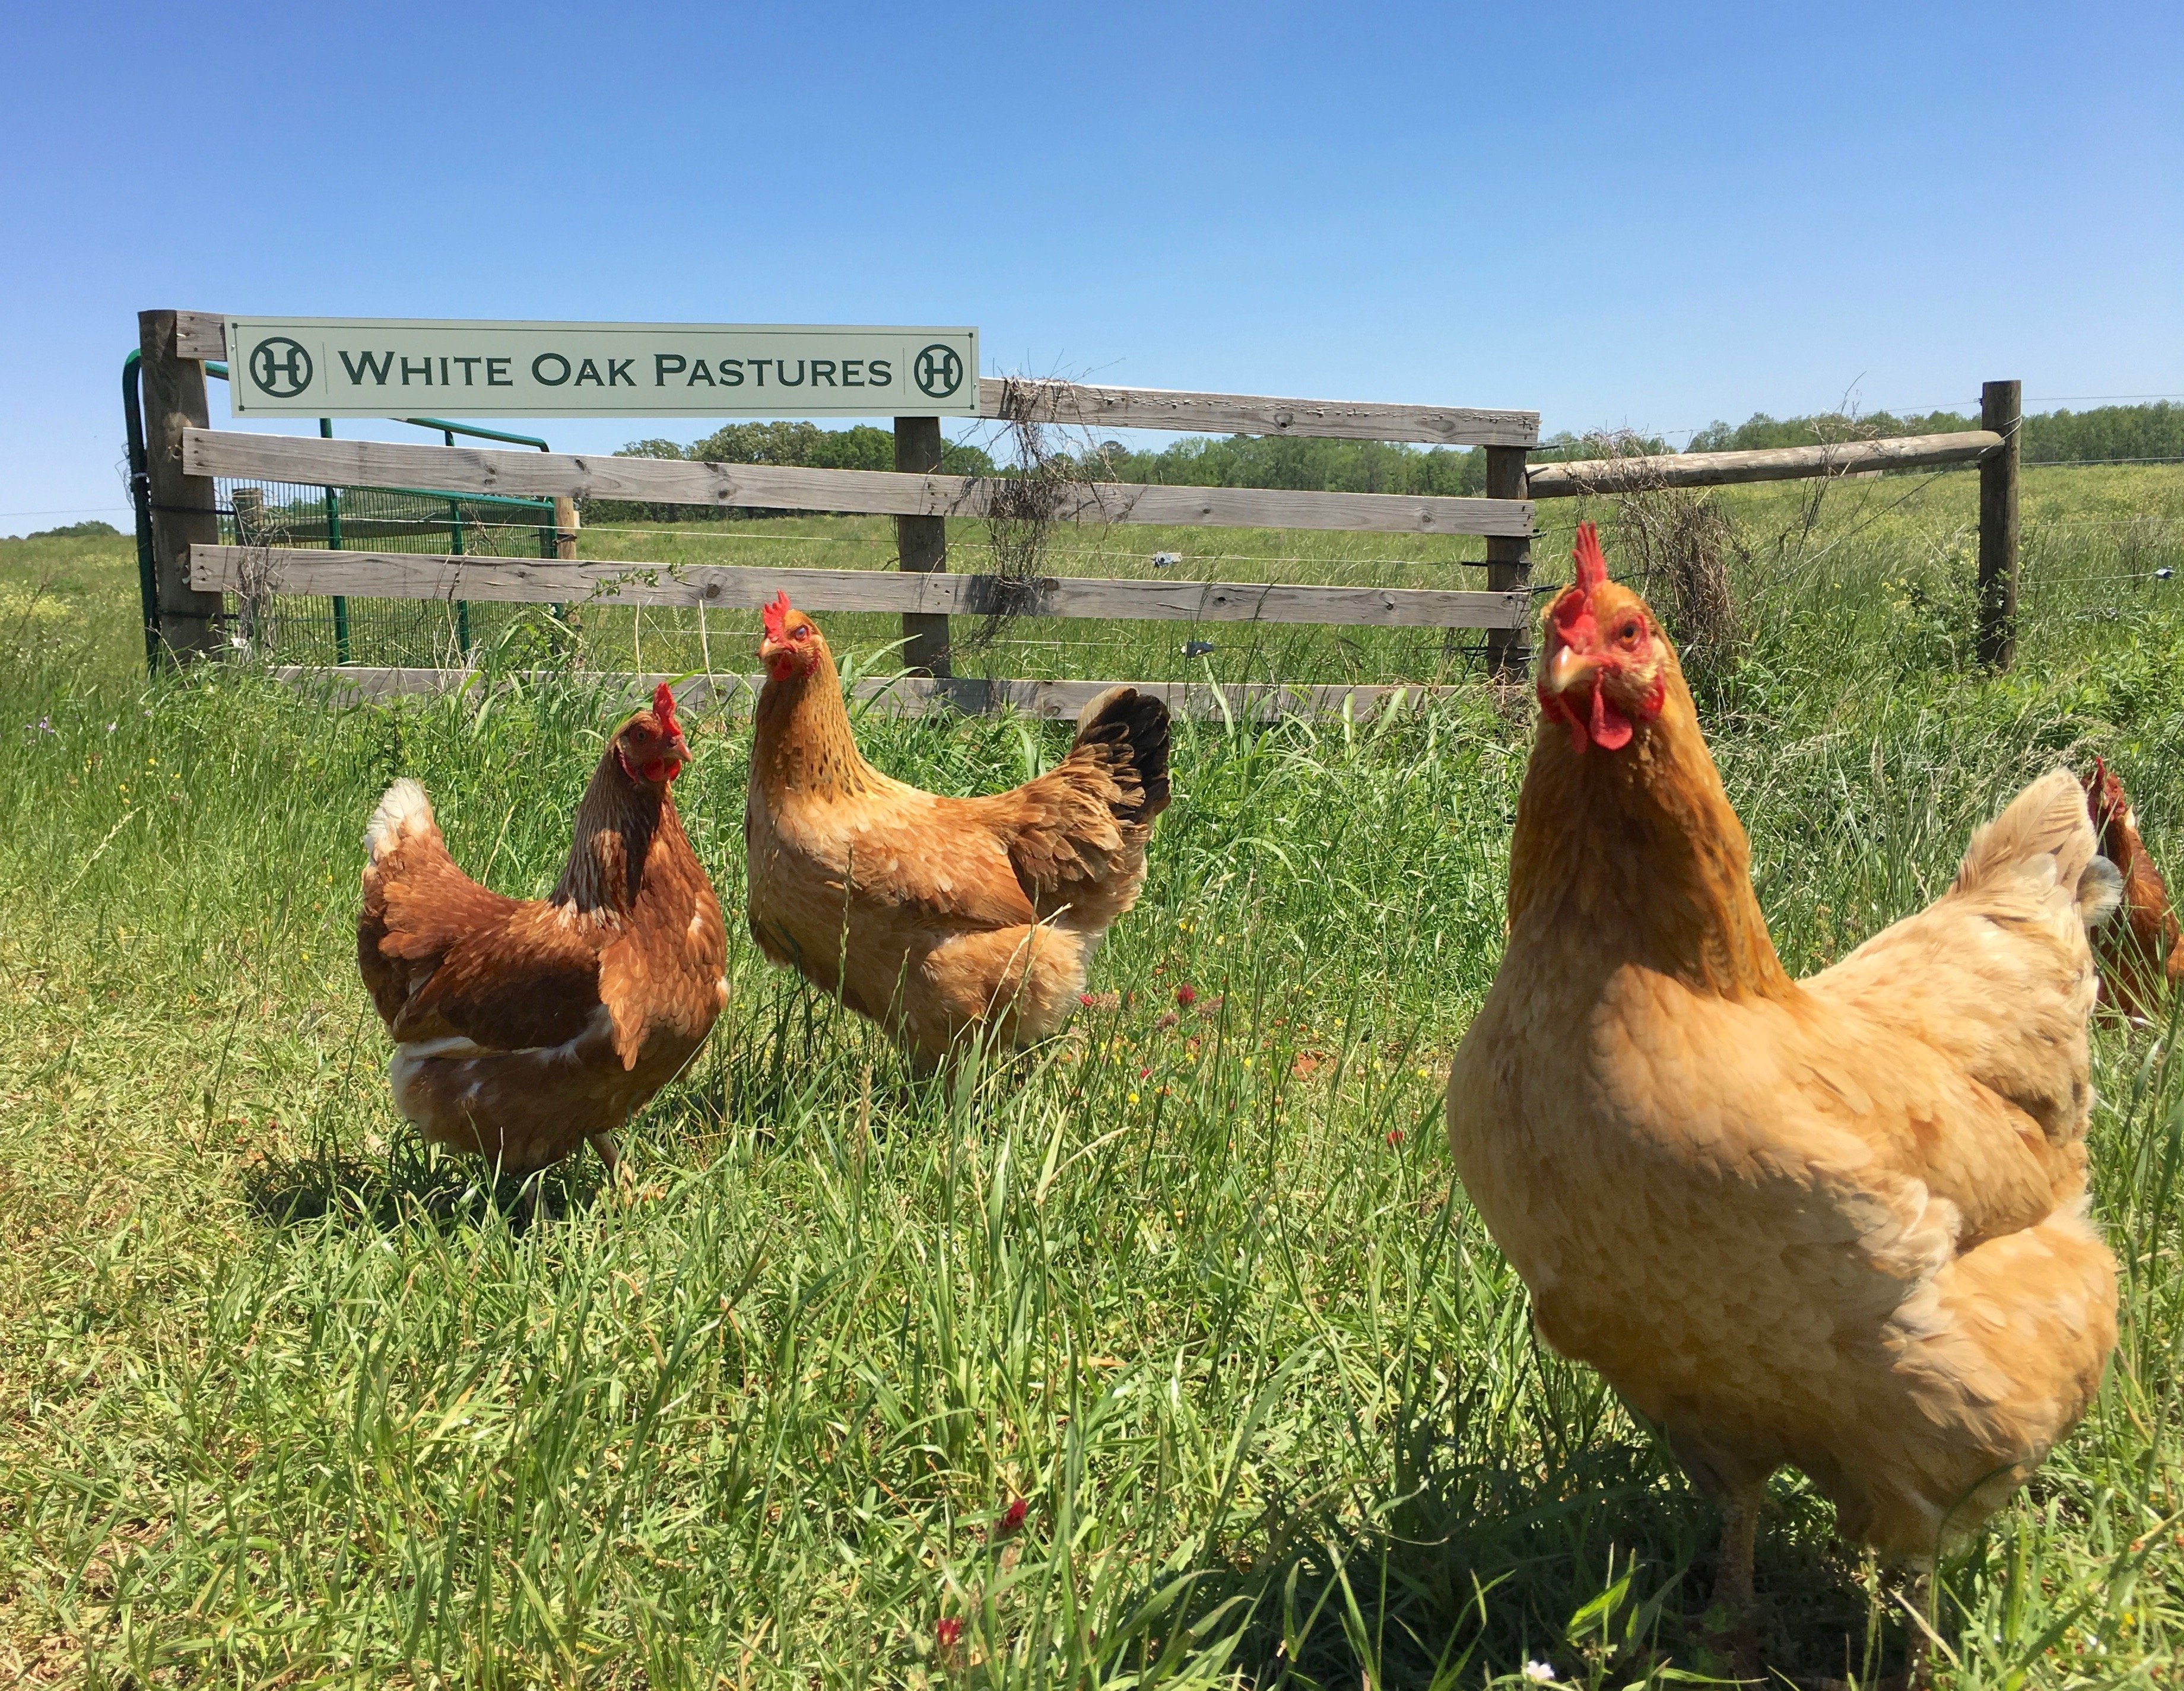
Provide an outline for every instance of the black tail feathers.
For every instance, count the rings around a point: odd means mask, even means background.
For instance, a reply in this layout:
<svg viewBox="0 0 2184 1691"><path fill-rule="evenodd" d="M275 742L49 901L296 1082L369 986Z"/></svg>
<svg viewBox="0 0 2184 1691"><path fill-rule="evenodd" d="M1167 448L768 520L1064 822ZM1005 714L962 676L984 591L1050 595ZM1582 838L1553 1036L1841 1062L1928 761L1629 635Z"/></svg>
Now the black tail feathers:
<svg viewBox="0 0 2184 1691"><path fill-rule="evenodd" d="M1128 687L1116 687L1099 694L1080 714L1075 747L1100 748L1127 793L1134 774L1138 792L1127 808L1117 807L1123 820L1142 824L1150 822L1167 806L1171 795L1169 772L1170 720L1167 708L1162 700Z"/></svg>

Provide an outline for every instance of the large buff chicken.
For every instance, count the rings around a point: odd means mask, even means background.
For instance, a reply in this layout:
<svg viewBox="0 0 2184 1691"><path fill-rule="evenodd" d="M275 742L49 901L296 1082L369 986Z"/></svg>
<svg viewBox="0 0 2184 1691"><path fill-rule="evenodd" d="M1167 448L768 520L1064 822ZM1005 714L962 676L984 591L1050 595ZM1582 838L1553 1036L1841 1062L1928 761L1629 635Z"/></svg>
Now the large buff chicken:
<svg viewBox="0 0 2184 1691"><path fill-rule="evenodd" d="M1167 709L1158 699L1124 687L1108 690L1084 709L1072 748L1056 767L1010 793L967 798L933 795L889 777L866 761L858 748L832 656L816 625L782 595L764 610L760 657L769 673L756 708L745 823L749 930L761 950L889 1029L922 1068L932 1068L974 1029L1018 1047L1052 1035L1077 1007L1094 954L1111 925L1134 905L1144 880L1150 824L1169 801Z"/></svg>
<svg viewBox="0 0 2184 1691"><path fill-rule="evenodd" d="M612 1135L683 1066L703 1043L726 1001L724 923L717 898L681 826L670 789L690 754L664 683L649 709L635 713L612 736L577 809L569 859L549 898L522 901L479 886L452 861L422 787L406 779L389 788L370 822L357 948L363 980L397 1044L389 1070L397 1107L431 1139L494 1160L506 1174L530 1174L592 1143L611 1173L618 1158Z"/></svg>
<svg viewBox="0 0 2184 1691"><path fill-rule="evenodd" d="M1844 1536L1919 1567L1993 1512L2086 1412L2115 1338L2115 1265L2086 1217L2087 1022L2096 989L2086 930L2114 904L2116 874L2098 857L2080 785L2062 770L2036 780L1973 838L1950 891L1814 977L1792 982L1778 960L1750 882L1747 838L1724 793L1669 641L1641 598L1610 581L1589 524L1579 529L1576 581L1548 611L1537 691L1542 711L1513 837L1507 952L1486 1003L1456 1055L1447 1092L1449 1138L1466 1191L1531 1292L1536 1329L1557 1350L1594 1366L1633 1407L1664 1428L1687 1473L1724 1510L1719 1599L1750 1616L1756 1510L1772 1471L1793 1464L1832 1500Z"/></svg>

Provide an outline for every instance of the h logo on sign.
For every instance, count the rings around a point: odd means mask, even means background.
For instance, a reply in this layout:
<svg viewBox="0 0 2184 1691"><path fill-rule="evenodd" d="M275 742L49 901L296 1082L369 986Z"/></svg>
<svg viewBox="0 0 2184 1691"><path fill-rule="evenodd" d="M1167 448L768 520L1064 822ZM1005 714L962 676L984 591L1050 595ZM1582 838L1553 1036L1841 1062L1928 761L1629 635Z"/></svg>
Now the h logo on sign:
<svg viewBox="0 0 2184 1691"><path fill-rule="evenodd" d="M945 343L931 343L920 351L915 362L913 374L918 387L927 397L937 399L948 398L956 392L963 378L962 358Z"/></svg>
<svg viewBox="0 0 2184 1691"><path fill-rule="evenodd" d="M251 353L249 367L254 381L263 392L274 398L291 398L301 395L312 381L313 363L306 349L294 339L276 337L259 342Z"/></svg>

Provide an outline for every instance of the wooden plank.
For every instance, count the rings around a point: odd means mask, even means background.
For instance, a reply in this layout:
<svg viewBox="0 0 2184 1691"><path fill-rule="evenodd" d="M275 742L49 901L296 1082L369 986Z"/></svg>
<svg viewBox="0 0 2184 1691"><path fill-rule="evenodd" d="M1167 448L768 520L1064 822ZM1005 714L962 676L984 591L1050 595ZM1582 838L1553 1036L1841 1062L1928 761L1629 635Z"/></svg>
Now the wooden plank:
<svg viewBox="0 0 2184 1691"><path fill-rule="evenodd" d="M983 680L908 676L862 679L851 684L855 700L889 715L922 715L948 711L974 715L1008 712L1052 720L1073 721L1087 704L1113 685L1128 685L1162 698L1176 716L1198 720L1271 721L1290 717L1350 716L1359 721L1393 708L1398 713L1463 691L1448 686L1248 683L1222 687L1201 682ZM451 693L485 684L477 670L351 667L332 669L287 665L271 670L284 683L322 691L330 704L344 704ZM521 677L533 686L584 679L626 692L634 709L660 681L669 681L684 708L749 711L766 679L762 674L686 677L627 674L575 678L563 672L535 671Z"/></svg>
<svg viewBox="0 0 2184 1691"><path fill-rule="evenodd" d="M1981 459L2001 445L2001 436L1988 431L1970 431L1789 448L1719 453L1696 453L1533 465L1529 471L1529 491L1533 500L1671 487L1725 485L1775 480L1839 476L1870 470L1937 465Z"/></svg>
<svg viewBox="0 0 2184 1691"><path fill-rule="evenodd" d="M1529 447L1537 443L1539 419L1535 412L1302 399L1156 389L1102 387L1019 378L988 379L980 382L980 416L1097 429L1126 428L1363 440L1447 446L1486 445Z"/></svg>
<svg viewBox="0 0 2184 1691"><path fill-rule="evenodd" d="M1117 523L1327 530L1390 533L1484 536L1530 533L1533 519L1532 503L1477 498L1235 488L1200 488L1094 483L1081 489L1072 510L1063 514L1073 520Z"/></svg>
<svg viewBox="0 0 2184 1691"><path fill-rule="evenodd" d="M155 309L140 314L140 377L146 453L147 489L152 531L159 642L169 656L184 661L214 655L220 645L222 601L192 587L190 576L190 548L219 539L214 485L205 475L190 470L186 461L185 437L203 430L208 422L206 375L201 363L175 355L176 313Z"/></svg>
<svg viewBox="0 0 2184 1691"><path fill-rule="evenodd" d="M1997 669L2008 669L2014 659L2020 520L2019 496L2021 385L2018 381L1997 381L1982 385L1982 424L1997 438L1999 448L1981 461L1979 511L1977 651L1982 662Z"/></svg>
<svg viewBox="0 0 2184 1691"><path fill-rule="evenodd" d="M1500 592L1049 576L1022 584L982 575L588 561L578 563L448 554L201 545L192 549L192 580L203 592L354 596L411 600L665 605L755 610L782 592L806 610L1172 621L1507 629L1529 626L1531 596L1527 589Z"/></svg>
<svg viewBox="0 0 2184 1691"><path fill-rule="evenodd" d="M175 314L174 346L176 356L187 359L225 361L227 354L224 317L218 314L178 310Z"/></svg>
<svg viewBox="0 0 2184 1691"><path fill-rule="evenodd" d="M733 464L335 440L196 430L188 437L185 453L193 474L341 486L393 486L531 497L595 498L701 505L937 517L983 517L994 485L992 478ZM1260 489L1081 484L1072 489L1056 513L1058 520L1450 535L1529 535L1534 515L1531 501Z"/></svg>

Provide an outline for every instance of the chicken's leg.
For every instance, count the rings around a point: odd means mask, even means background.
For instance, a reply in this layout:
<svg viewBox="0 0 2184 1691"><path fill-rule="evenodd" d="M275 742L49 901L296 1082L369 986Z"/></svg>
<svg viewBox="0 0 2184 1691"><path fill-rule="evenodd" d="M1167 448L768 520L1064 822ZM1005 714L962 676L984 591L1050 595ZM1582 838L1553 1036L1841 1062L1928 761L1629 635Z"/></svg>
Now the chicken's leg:
<svg viewBox="0 0 2184 1691"><path fill-rule="evenodd" d="M1711 1609L1726 1613L1732 1672L1739 1680L1753 1681L1765 1675L1759 1647L1758 1610L1754 1584L1756 1538L1759 1507L1766 1489L1764 1477L1726 1486L1716 1494L1723 1521Z"/></svg>
<svg viewBox="0 0 2184 1691"><path fill-rule="evenodd" d="M1763 1479L1725 1491L1719 1500L1723 1519L1718 1568L1713 1596L1715 1605L1730 1610L1740 1626L1750 1622L1756 1605L1754 1566L1758 1509L1765 1490Z"/></svg>
<svg viewBox="0 0 2184 1691"><path fill-rule="evenodd" d="M1753 1577L1758 1511L1764 1497L1769 1469L1735 1452L1720 1449L1687 1432L1669 1429L1670 1447L1697 1488L1716 1504L1722 1516L1721 1537L1708 1626L1711 1627L1717 1612L1724 1628L1715 1642L1729 1650L1737 1677L1749 1679L1759 1676L1758 1612Z"/></svg>
<svg viewBox="0 0 2184 1691"><path fill-rule="evenodd" d="M1769 1470L1731 1452L1720 1449L1684 1430L1672 1427L1668 1432L1671 1449L1696 1487L1719 1506L1723 1521L1718 1568L1713 1598L1714 1605L1730 1610L1740 1626L1749 1626L1755 1609L1754 1562L1758 1510L1764 1496Z"/></svg>
<svg viewBox="0 0 2184 1691"><path fill-rule="evenodd" d="M611 1135L604 1132L589 1136L588 1141L599 1155L610 1183L616 1180L621 1160L620 1154Z"/></svg>

